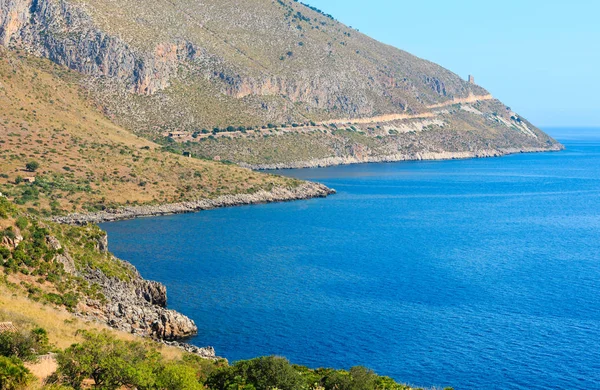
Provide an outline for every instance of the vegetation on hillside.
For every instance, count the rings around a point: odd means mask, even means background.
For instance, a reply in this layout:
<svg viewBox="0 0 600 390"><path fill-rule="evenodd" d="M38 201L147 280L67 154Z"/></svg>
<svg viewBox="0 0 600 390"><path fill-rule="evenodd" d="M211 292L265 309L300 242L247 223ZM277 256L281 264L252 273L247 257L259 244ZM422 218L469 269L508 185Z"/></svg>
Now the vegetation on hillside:
<svg viewBox="0 0 600 390"><path fill-rule="evenodd" d="M134 270L108 253L97 250L98 243L106 234L96 226L88 225L83 227L55 224L28 217L21 212L6 198L0 196L0 250L1 282L13 291L25 294L32 300L63 307L73 311L84 297L102 302L106 301L98 285L88 283L84 278L64 268L68 266L75 267L74 271L83 271L89 269L98 269L107 276L126 281L131 280Z"/></svg>
<svg viewBox="0 0 600 390"><path fill-rule="evenodd" d="M251 128L246 127L240 128L213 129L210 134L201 132L191 133L175 138L157 138L156 141L177 150L188 150L197 156L210 159L218 156L224 160L256 166L279 164L292 166L299 162L308 162L331 158L355 158L359 161L371 157L401 155L408 159L418 159L423 153L464 152L475 153L486 150L506 151L531 148L551 148L557 145L556 141L537 129L495 99L467 104L458 104L448 107L434 117L428 118L359 124L350 122L337 124L295 123L290 125L282 124Z"/></svg>
<svg viewBox="0 0 600 390"><path fill-rule="evenodd" d="M230 365L224 360L207 360L188 353L177 359L168 359L161 355L154 342L141 340L131 341L120 339L106 331L101 332L84 330L77 332L82 341L73 344L62 351L49 345L43 329L37 329L14 333L7 332L0 336L0 388L7 390L20 389L29 386L42 386L46 389L80 389L89 387L107 390L115 390L123 388L177 390L199 390L203 389L222 390L368 390L410 390L411 387L397 383L392 378L379 376L364 367L353 367L349 371L330 369L314 369L290 364L285 358L272 356L243 361ZM24 365L24 361L35 361L37 356L45 353L52 348L57 352L56 358L58 365L56 372L46 379L44 384L35 382L35 378ZM12 348L19 350L29 349L30 357L19 356Z"/></svg>
<svg viewBox="0 0 600 390"><path fill-rule="evenodd" d="M226 194L251 193L276 186L294 187L301 183L296 180L258 173L235 166L210 161L187 158L170 152L161 146L135 136L115 125L87 98L78 83L80 75L45 60L10 52L0 47L0 160L0 192L14 200L17 205L31 213L46 216L82 211L92 211L132 204L171 203L202 198L211 198Z"/></svg>

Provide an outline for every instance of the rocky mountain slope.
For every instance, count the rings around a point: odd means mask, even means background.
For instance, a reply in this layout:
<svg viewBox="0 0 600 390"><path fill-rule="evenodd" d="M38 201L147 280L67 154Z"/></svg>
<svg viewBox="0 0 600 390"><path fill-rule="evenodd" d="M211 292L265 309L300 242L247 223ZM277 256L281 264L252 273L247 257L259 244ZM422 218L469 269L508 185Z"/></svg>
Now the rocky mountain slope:
<svg viewBox="0 0 600 390"><path fill-rule="evenodd" d="M17 209L7 198L0 196L0 278L0 284L9 287L16 293L27 296L31 299L67 309L79 317L101 323L124 332L167 342L173 345L181 345L175 342L196 334L197 328L194 322L184 315L167 308L167 288L160 283L143 279L134 266L113 256L108 250L107 234L96 226L90 225L79 227L67 225L61 225L32 218ZM186 349L206 357L215 357L212 348L202 349L186 345Z"/></svg>
<svg viewBox="0 0 600 390"><path fill-rule="evenodd" d="M0 44L13 49L22 49L75 70L86 76L80 82L116 123L147 137L159 140L171 133L175 142L190 141L186 147L205 157L230 160L253 166L308 166L328 161L366 161L412 159L422 156L467 156L503 154L516 151L551 150L561 149L558 144L490 95L482 88L437 65L376 41L336 21L333 17L296 1L272 0L154 0L147 2L127 0L0 0ZM340 126L359 133L356 137L333 134ZM284 127L293 127L296 131L275 131ZM293 139L279 136L293 132Z"/></svg>
<svg viewBox="0 0 600 390"><path fill-rule="evenodd" d="M166 148L134 135L110 121L80 86L81 75L46 60L0 47L0 192L14 200L22 208L46 216L80 212L98 211L136 205L159 205L213 199L229 195L250 195L269 193L274 190L283 191L295 191L303 182L271 175L265 175L232 165L190 158L170 153ZM40 166L28 171L27 165L33 161ZM323 196L315 187L314 196ZM266 196L265 201L274 197ZM306 191L303 196L311 195Z"/></svg>

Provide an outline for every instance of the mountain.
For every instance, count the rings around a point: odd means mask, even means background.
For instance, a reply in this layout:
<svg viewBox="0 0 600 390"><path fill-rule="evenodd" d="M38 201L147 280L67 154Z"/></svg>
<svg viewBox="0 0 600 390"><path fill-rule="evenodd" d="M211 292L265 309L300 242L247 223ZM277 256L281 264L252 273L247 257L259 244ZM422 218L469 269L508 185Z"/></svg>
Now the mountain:
<svg viewBox="0 0 600 390"><path fill-rule="evenodd" d="M192 203L201 199L230 204L277 200L324 195L323 186L282 177L258 173L233 165L191 158L171 153L168 149L133 134L111 122L80 86L82 76L78 73L54 64L48 60L17 53L0 47L0 193L8 196L23 208L46 216L82 212L121 209L125 206L155 205L126 215L114 214L110 219L188 211L208 205ZM40 165L37 169L26 169L31 161Z"/></svg>
<svg viewBox="0 0 600 390"><path fill-rule="evenodd" d="M0 0L0 45L50 59L84 75L80 83L113 122L140 135L162 142L169 142L205 158L231 161L255 168L276 168L371 161L488 156L525 151L560 150L559 144L473 82L464 80L440 66L379 42L337 21L330 15L297 1L271 0L156 0L141 2L133 0Z"/></svg>

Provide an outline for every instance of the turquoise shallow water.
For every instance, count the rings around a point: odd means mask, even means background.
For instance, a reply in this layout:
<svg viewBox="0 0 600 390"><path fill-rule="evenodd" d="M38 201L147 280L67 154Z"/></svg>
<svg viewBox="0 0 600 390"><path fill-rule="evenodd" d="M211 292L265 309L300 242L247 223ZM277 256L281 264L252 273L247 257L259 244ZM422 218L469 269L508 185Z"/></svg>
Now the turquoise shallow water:
<svg viewBox="0 0 600 390"><path fill-rule="evenodd" d="M219 354L231 360L274 354L286 356L294 363L343 368L362 364L399 380L420 385L450 385L458 389L600 389L600 139L566 139L567 152L521 155L494 159L361 165L289 171L283 173L324 183L338 190L338 194L326 199L215 210L192 214L120 222L101 225L109 232L110 250L135 264L146 278L158 280L168 285L170 307L193 317L200 330L192 344L214 346Z"/></svg>

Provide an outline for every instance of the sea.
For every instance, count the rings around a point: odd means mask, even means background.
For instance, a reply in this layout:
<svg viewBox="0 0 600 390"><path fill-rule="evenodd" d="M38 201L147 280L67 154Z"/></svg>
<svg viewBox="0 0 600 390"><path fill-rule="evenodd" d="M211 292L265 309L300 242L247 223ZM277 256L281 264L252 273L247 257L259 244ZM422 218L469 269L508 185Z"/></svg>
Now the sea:
<svg viewBox="0 0 600 390"><path fill-rule="evenodd" d="M214 346L218 355L233 361L267 355L285 356L293 363L314 367L349 368L360 364L404 383L422 386L451 386L456 389L600 389L600 129L547 129L567 147L563 152L512 155L500 158L372 164L280 171L276 173L324 183L338 192L329 198L211 210L198 213L123 221L100 225L108 232L110 251L134 264L145 278L161 281L168 287L168 306L193 318L200 332L188 342L200 346Z"/></svg>

